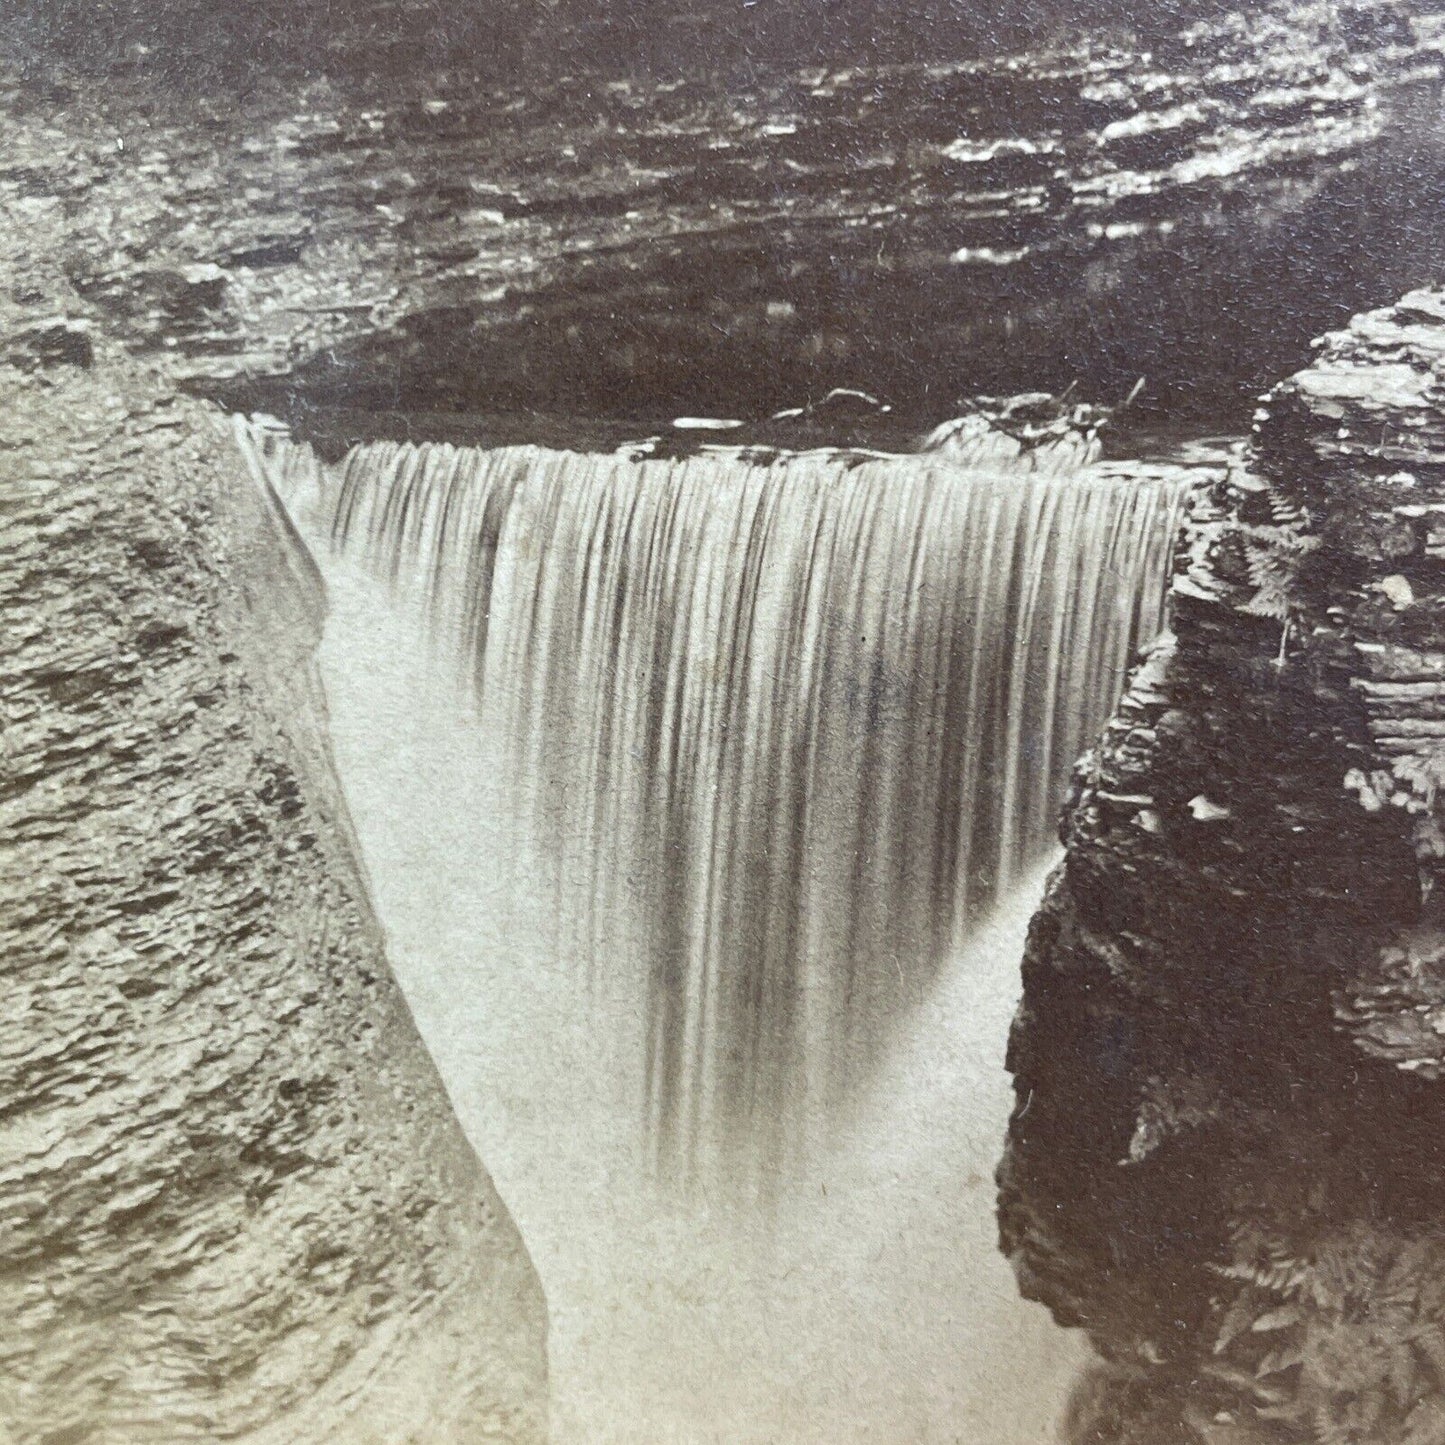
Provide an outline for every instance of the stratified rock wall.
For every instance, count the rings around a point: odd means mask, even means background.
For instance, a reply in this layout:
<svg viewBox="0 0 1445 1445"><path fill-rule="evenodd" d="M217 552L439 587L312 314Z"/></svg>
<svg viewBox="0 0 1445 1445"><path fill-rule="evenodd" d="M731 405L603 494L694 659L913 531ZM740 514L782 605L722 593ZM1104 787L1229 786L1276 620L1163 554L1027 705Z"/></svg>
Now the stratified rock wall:
<svg viewBox="0 0 1445 1445"><path fill-rule="evenodd" d="M1436 126L1445 80L1443 0L1243 0L1225 5L1064 4L1068 25L997 31L980 61L942 63L938 35L921 36L924 64L885 66L857 33L828 67L798 75L765 45L756 66L689 69L685 82L608 78L567 58L568 15L605 10L635 46L665 45L656 26L621 25L627 5L525 5L551 29L545 75L497 84L397 53L361 84L342 62L349 39L399 28L422 47L499 4L353 0L310 4L24 0L33 15L87 17L63 28L122 64L103 86L52 63L24 67L4 41L11 1L0 7L0 111L6 126L0 209L20 248L51 257L107 330L193 388L309 426L320 404L344 435L416 434L418 413L626 416L634 426L678 413L761 417L850 386L885 396L911 422L936 424L968 396L1081 386L1091 400L1116 403L1145 375L1140 405L1217 420L1298 362L1311 334L1434 276L1444 263L1445 152ZM180 65L189 21L235 27L260 74L247 86ZM328 40L324 78L265 64L268 53L293 51L281 9ZM1101 9L1128 10L1161 33L1128 43L1088 22ZM147 53L103 44L100 10L129 12ZM708 6L721 30L780 7ZM865 12L831 3L830 46Z"/></svg>
<svg viewBox="0 0 1445 1445"><path fill-rule="evenodd" d="M1172 631L1143 666L1098 750L1081 764L1063 827L1067 853L1032 928L1010 1058L1019 1096L1000 1182L1003 1240L1026 1292L1088 1330L1115 1370L1081 1410L1077 1440L1407 1442L1445 1440L1445 1057L1445 931L1441 925L1441 785L1445 760L1445 293L1421 291L1325 340L1316 361L1266 400L1251 456L1197 499L1180 545Z"/></svg>
<svg viewBox="0 0 1445 1445"><path fill-rule="evenodd" d="M309 561L207 407L167 396L136 369L38 367L0 370L4 442L0 455L0 931L6 1024L0 1043L0 1440L130 1445L218 1440L342 1445L541 1440L544 1432L544 1312L539 1286L516 1232L460 1130L389 971L327 749L324 706L313 661L324 603Z"/></svg>

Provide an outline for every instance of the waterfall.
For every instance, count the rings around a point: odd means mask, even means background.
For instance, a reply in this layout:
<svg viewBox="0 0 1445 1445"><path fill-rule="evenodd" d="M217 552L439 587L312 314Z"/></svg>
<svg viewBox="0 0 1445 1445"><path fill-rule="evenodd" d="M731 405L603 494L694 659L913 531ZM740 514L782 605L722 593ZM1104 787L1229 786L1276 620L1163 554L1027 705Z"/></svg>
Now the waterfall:
<svg viewBox="0 0 1445 1445"><path fill-rule="evenodd" d="M330 467L280 437L242 427L242 435L307 532L384 580L417 615L492 746L528 879L576 923L577 968L631 967L640 1018L639 1101L659 1164L673 1172L741 1151L783 1168L801 1120L837 1117L899 1022L924 1001L939 965L1014 882L1046 857L1069 771L1111 710L1134 652L1160 628L1176 518L1186 486L1181 470L1087 466L1062 475L964 467L944 456L710 451L674 461L514 447L367 444Z"/></svg>

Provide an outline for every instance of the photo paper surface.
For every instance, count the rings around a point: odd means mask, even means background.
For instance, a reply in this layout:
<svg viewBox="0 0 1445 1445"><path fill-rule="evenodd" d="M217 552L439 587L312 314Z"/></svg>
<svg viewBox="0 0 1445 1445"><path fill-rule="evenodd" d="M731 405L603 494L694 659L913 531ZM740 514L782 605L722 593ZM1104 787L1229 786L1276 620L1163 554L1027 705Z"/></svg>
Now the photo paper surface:
<svg viewBox="0 0 1445 1445"><path fill-rule="evenodd" d="M0 26L0 854L0 1443L65 1445L1445 1445L1445 746L1445 10L1434 0L987 0L294 0L8 0Z"/></svg>

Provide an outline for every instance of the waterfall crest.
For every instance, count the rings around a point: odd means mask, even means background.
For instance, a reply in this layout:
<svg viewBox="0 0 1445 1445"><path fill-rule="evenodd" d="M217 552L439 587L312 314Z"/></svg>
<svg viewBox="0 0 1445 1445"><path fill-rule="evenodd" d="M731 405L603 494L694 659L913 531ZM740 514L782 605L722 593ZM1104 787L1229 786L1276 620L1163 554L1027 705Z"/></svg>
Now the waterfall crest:
<svg viewBox="0 0 1445 1445"><path fill-rule="evenodd" d="M925 998L938 966L1000 894L1046 854L1070 767L1108 716L1134 652L1160 628L1175 524L1187 484L1183 469L1084 467L1065 475L963 467L945 457L721 451L667 461L536 449L370 443L328 468L280 437L247 430L244 435L305 530L382 578L424 619L425 631L505 763L508 821L560 916L581 917L581 972L597 957L630 959L642 1022L639 1090L653 1150L671 1171L745 1151L784 1168L801 1120L836 1117L894 1024ZM624 948L596 949L595 930L621 930Z"/></svg>

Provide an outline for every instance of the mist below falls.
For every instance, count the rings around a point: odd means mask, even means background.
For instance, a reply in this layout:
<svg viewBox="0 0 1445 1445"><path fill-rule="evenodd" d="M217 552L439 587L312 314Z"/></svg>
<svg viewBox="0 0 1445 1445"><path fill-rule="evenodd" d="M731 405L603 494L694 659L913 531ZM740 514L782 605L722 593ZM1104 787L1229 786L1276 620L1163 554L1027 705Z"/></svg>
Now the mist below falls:
<svg viewBox="0 0 1445 1445"><path fill-rule="evenodd" d="M1003 1059L1025 930L1050 859L1049 828L1070 762L1108 714L1132 650L1158 626L1178 481L981 476L920 459L647 462L539 453L367 448L338 469L270 464L326 576L332 606L321 653L334 748L398 976L468 1131L520 1226L549 1298L554 1437L567 1445L837 1445L841 1442L1024 1444L1049 1441L1085 1348L1018 1295L996 1244L993 1174L1011 1100Z"/></svg>

